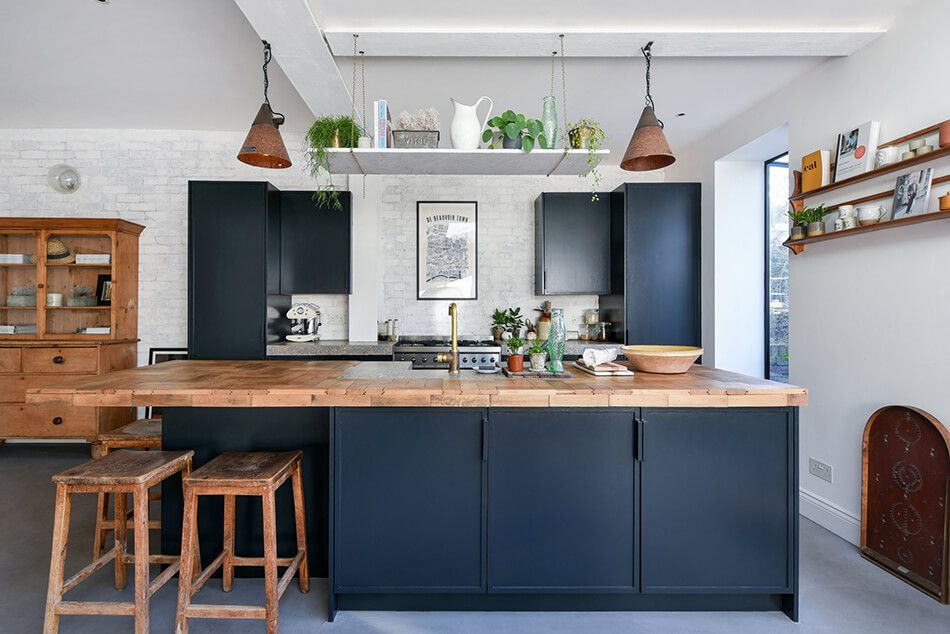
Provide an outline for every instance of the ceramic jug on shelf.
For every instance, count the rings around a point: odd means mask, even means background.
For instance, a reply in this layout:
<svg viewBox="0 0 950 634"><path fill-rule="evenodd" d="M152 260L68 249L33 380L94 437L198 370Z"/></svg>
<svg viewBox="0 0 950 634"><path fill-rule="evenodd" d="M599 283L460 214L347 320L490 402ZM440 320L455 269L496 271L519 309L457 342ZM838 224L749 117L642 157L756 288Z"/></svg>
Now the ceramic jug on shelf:
<svg viewBox="0 0 950 634"><path fill-rule="evenodd" d="M454 114L450 130L453 149L472 150L478 149L482 133L486 126L494 103L488 96L482 96L472 105L463 104L453 98L449 98L454 106ZM488 100L489 108L483 120L480 124L476 110L483 100Z"/></svg>

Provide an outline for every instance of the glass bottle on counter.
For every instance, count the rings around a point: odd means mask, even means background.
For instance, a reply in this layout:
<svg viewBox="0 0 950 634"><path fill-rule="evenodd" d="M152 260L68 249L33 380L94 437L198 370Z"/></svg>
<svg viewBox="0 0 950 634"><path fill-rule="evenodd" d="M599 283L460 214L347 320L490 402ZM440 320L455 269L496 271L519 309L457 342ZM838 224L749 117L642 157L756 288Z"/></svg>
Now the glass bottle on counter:
<svg viewBox="0 0 950 634"><path fill-rule="evenodd" d="M554 308L551 312L551 322L549 335L547 344L549 361L548 362L548 370L551 372L564 372L562 361L565 347L566 332L565 328L564 313L562 308Z"/></svg>

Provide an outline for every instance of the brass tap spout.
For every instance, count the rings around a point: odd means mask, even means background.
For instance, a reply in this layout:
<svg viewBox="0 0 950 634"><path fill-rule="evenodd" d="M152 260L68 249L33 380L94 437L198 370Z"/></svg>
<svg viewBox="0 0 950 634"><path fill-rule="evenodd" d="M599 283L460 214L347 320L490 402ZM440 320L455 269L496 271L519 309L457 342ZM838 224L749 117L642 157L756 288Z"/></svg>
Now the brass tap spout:
<svg viewBox="0 0 950 634"><path fill-rule="evenodd" d="M458 342L458 308L457 304L453 302L449 307L448 312L451 318L451 351L448 353L442 353L437 355L437 361L441 363L449 363L448 373L455 375L460 374L459 365Z"/></svg>

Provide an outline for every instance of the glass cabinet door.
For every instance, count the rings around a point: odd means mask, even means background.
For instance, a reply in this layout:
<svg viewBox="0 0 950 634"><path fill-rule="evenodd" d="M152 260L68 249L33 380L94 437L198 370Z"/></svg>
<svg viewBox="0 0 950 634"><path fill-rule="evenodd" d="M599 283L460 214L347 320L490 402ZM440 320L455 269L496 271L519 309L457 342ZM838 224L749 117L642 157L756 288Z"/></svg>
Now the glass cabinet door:
<svg viewBox="0 0 950 634"><path fill-rule="evenodd" d="M45 334L49 336L62 335L87 335L101 337L110 335L112 326L111 320L112 276L113 267L112 236L108 234L73 234L57 233L46 235L46 281L43 300L45 309Z"/></svg>
<svg viewBox="0 0 950 634"><path fill-rule="evenodd" d="M0 339L35 337L37 330L37 282L38 278L37 257L38 235L33 231L8 231L0 233Z"/></svg>

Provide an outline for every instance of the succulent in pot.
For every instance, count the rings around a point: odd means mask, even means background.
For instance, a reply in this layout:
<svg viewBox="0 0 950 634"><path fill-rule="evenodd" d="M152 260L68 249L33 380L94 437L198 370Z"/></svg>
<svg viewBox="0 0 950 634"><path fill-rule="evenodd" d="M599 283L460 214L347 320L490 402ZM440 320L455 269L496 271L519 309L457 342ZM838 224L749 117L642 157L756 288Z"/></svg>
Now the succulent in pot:
<svg viewBox="0 0 950 634"><path fill-rule="evenodd" d="M524 361L523 352L524 340L517 335L513 335L506 340L506 344L508 349L508 356L507 358L508 370L512 372L522 372L524 369Z"/></svg>
<svg viewBox="0 0 950 634"><path fill-rule="evenodd" d="M541 371L545 368L547 348L547 341L537 337L531 344L528 349L531 369Z"/></svg>
<svg viewBox="0 0 950 634"><path fill-rule="evenodd" d="M568 136L571 149L581 150L586 149L588 153L587 161L588 169L581 177L591 177L592 187L592 202L600 200L597 192L602 180L602 174L597 168L596 152L601 149L605 138L605 133L597 122L588 118L582 118L575 123L568 123Z"/></svg>
<svg viewBox="0 0 950 634"><path fill-rule="evenodd" d="M527 118L524 114L517 114L511 110L507 110L502 115L491 118L488 122L488 128L483 132L482 139L490 149L497 149L499 141L504 149L522 149L525 153L529 153L537 146L543 149L548 149L548 142L545 136L543 125L540 120Z"/></svg>
<svg viewBox="0 0 950 634"><path fill-rule="evenodd" d="M799 210L792 208L787 211L787 212L792 224L790 231L790 240L799 240L805 238L805 231L807 223L804 214L805 209Z"/></svg>

